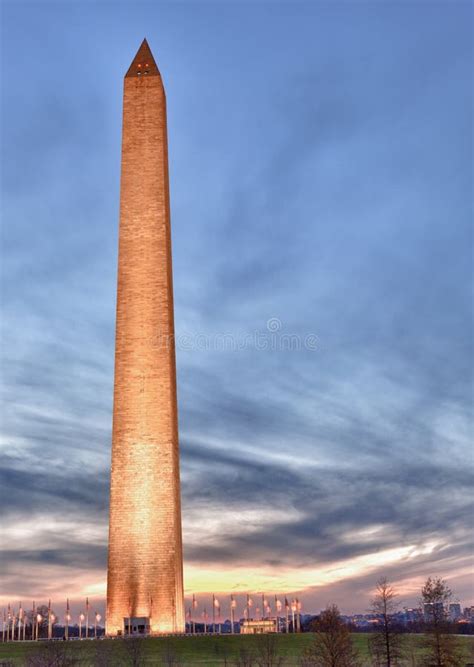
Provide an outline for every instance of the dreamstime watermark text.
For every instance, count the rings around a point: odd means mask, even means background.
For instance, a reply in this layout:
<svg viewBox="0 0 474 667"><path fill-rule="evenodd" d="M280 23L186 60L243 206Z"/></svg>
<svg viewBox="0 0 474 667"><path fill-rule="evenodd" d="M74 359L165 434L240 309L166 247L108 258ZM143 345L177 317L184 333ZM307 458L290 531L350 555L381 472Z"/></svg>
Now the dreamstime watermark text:
<svg viewBox="0 0 474 667"><path fill-rule="evenodd" d="M299 334L284 331L281 320L273 317L268 320L264 330L257 330L247 333L218 333L186 332L180 333L173 337L158 336L153 340L157 347L168 347L170 342L174 342L176 349L184 351L212 351L235 352L253 349L260 351L284 351L291 352L308 350L313 351L317 350L319 346L318 338L315 333Z"/></svg>

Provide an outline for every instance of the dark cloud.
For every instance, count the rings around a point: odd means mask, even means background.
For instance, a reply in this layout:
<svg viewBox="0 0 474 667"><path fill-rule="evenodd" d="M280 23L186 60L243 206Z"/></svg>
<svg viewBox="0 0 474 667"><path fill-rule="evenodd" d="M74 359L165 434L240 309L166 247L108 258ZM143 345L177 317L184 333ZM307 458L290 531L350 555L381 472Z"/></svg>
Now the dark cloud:
<svg viewBox="0 0 474 667"><path fill-rule="evenodd" d="M8 466L8 457L2 461L0 469L0 477L2 481L3 507L4 514L33 511L37 513L42 513L46 510L59 515L65 511L69 514L93 511L103 516L108 505L108 473L104 470L97 472L79 470L75 467L63 469L63 461L56 462L50 461L50 466L45 466L43 462L36 462L36 465L26 467L23 460L12 461Z"/></svg>

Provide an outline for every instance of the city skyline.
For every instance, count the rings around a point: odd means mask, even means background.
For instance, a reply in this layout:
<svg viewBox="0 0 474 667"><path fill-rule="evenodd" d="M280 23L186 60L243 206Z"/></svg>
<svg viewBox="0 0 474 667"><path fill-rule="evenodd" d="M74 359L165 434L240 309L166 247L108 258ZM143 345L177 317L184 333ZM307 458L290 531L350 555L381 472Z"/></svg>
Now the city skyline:
<svg viewBox="0 0 474 667"><path fill-rule="evenodd" d="M120 147L121 80L145 33L161 69L168 99L179 414L181 440L185 595L261 591L299 595L309 610L335 601L346 614L368 602L377 577L387 575L408 606L414 606L426 575L445 576L459 598L472 605L472 457L470 451L471 408L470 201L472 195L469 141L472 67L468 6L373 5L228 6L146 7L146 17L125 2L110 14L105 6L23 6L2 6L3 142L3 269L2 566L0 607L22 600L105 598L108 508L108 468L110 460ZM298 343L289 349L285 335Z"/></svg>

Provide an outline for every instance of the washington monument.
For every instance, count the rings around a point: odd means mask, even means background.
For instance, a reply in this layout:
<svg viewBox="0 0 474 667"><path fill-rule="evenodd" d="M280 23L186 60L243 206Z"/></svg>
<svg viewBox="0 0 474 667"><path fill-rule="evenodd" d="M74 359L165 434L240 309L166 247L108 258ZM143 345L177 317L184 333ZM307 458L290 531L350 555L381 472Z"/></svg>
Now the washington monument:
<svg viewBox="0 0 474 667"><path fill-rule="evenodd" d="M145 39L125 76L124 83L116 336L107 597L107 634L184 632L181 518L173 300L168 169L166 102L162 78Z"/></svg>

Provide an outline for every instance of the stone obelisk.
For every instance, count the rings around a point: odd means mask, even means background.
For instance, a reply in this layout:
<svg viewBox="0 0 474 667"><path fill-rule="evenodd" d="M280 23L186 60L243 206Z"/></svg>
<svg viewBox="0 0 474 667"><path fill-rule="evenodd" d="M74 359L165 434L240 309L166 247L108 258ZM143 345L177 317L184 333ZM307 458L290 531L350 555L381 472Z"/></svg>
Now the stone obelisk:
<svg viewBox="0 0 474 667"><path fill-rule="evenodd" d="M122 150L114 395L106 625L108 635L127 634L183 632L184 621L179 461L170 222L166 102L162 78L145 39L124 78Z"/></svg>

